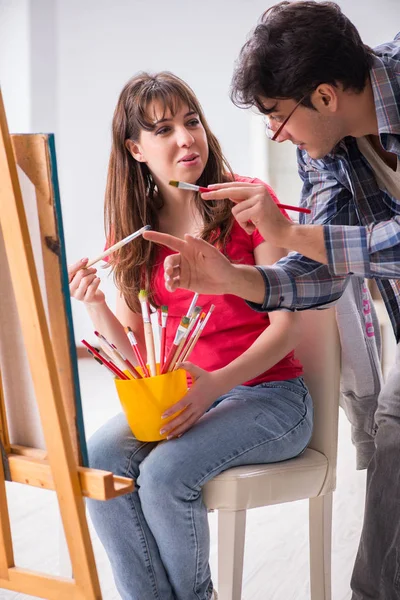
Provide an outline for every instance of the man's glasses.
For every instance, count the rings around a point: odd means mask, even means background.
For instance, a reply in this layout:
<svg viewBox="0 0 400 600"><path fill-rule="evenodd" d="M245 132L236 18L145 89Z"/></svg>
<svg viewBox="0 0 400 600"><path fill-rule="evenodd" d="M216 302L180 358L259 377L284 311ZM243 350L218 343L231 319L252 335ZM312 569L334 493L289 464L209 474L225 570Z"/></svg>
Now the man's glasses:
<svg viewBox="0 0 400 600"><path fill-rule="evenodd" d="M302 97L282 123L274 133L274 131L271 126L270 119L266 115L266 133L267 137L273 141L277 141L276 140L289 120L290 118L298 107L305 99L309 94L307 94Z"/></svg>

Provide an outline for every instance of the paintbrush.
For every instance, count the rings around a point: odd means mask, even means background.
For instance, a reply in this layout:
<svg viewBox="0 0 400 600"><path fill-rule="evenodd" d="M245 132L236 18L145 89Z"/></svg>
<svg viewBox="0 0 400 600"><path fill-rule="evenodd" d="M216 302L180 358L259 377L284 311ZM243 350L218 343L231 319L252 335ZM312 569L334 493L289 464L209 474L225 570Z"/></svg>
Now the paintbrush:
<svg viewBox="0 0 400 600"><path fill-rule="evenodd" d="M193 191L208 192L213 191L205 187L200 186L193 184L172 180L170 180L168 185L181 189Z"/></svg>
<svg viewBox="0 0 400 600"><path fill-rule="evenodd" d="M110 254L141 235L145 231L151 229L151 225L146 225L137 231L131 234L115 244L106 249L104 252L95 258L88 261L88 263L82 268L88 268L109 255Z"/></svg>
<svg viewBox="0 0 400 600"><path fill-rule="evenodd" d="M171 186L186 190L196 191L204 193L212 192L214 190L204 187L193 184L172 180L168 182ZM277 206L284 209L306 214L310 214L311 210L307 208L300 207L278 203L277 202Z"/></svg>
<svg viewBox="0 0 400 600"><path fill-rule="evenodd" d="M150 309L148 299L148 292L145 290L140 290L139 295L139 299L141 307L142 313L144 330L145 338L145 342L147 354L147 358L150 368L150 372L151 376L156 376L157 374L155 355L155 350L153 334L151 321L150 316Z"/></svg>
<svg viewBox="0 0 400 600"><path fill-rule="evenodd" d="M161 308L161 332L160 355L160 371L161 373L165 360L166 337L168 314L168 306L163 305Z"/></svg>
<svg viewBox="0 0 400 600"><path fill-rule="evenodd" d="M182 362L181 357L185 355L188 348L192 340L191 336L194 329L197 325L198 320L200 316L202 309L200 306L196 306L193 311L192 317L190 319L190 324L189 324L185 342L178 357L177 356L176 362Z"/></svg>
<svg viewBox="0 0 400 600"><path fill-rule="evenodd" d="M173 369L177 358L178 357L185 342L187 333L190 322L190 318L186 317L182 317L179 325L176 331L175 337L173 343L165 360L161 374L163 374Z"/></svg>
<svg viewBox="0 0 400 600"><path fill-rule="evenodd" d="M179 361L176 361L175 369L180 367L176 366L185 361L187 361L195 346L207 323L216 305L211 305L211 306L207 314L203 313L202 314L197 324L197 326L194 332L189 345L183 354Z"/></svg>
<svg viewBox="0 0 400 600"><path fill-rule="evenodd" d="M124 327L125 332L127 335L139 364L142 370L144 377L151 377L149 372L139 349L137 340L133 332L130 327Z"/></svg>
<svg viewBox="0 0 400 600"><path fill-rule="evenodd" d="M134 379L138 379L142 378L141 374L140 374L128 359L119 351L115 345L109 342L105 336L101 334L97 331L94 331L95 335L99 338L102 344L103 350L114 362L124 373L127 369Z"/></svg>

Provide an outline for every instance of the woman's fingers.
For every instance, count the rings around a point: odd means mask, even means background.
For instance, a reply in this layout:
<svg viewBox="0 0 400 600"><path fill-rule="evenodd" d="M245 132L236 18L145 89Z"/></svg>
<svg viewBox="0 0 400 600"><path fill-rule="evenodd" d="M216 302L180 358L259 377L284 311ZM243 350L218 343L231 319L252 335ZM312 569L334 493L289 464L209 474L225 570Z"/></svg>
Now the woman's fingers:
<svg viewBox="0 0 400 600"><path fill-rule="evenodd" d="M96 277L96 274L93 274L84 278L83 278L76 292L74 297L79 300L84 301L85 301L85 297L91 284L95 281Z"/></svg>
<svg viewBox="0 0 400 600"><path fill-rule="evenodd" d="M162 419L165 419L187 408L190 404L185 396L182 399L167 409L162 415Z"/></svg>
<svg viewBox="0 0 400 600"><path fill-rule="evenodd" d="M70 281L70 289L71 293L77 290L81 284L81 283L86 277L91 276L97 272L97 268L90 268L88 269L81 269L74 275Z"/></svg>
<svg viewBox="0 0 400 600"><path fill-rule="evenodd" d="M99 286L100 282L101 281L99 277L95 277L92 282L87 288L83 298L83 301L89 303L93 301Z"/></svg>
<svg viewBox="0 0 400 600"><path fill-rule="evenodd" d="M180 368L185 370L190 373L191 376L194 381L199 378L203 373L204 375L204 370L196 365L190 362L186 361L187 362L179 363L176 368Z"/></svg>
<svg viewBox="0 0 400 600"><path fill-rule="evenodd" d="M82 269L89 259L87 258L82 258L82 259L72 265L68 266L68 273L69 281L70 283L78 271Z"/></svg>
<svg viewBox="0 0 400 600"><path fill-rule="evenodd" d="M191 412L189 408L182 412L179 416L168 423L162 430L165 433L167 433L167 438L168 440L179 437L189 430L192 426L197 420L197 418L194 413Z"/></svg>
<svg viewBox="0 0 400 600"><path fill-rule="evenodd" d="M89 287L96 278L96 270L94 269L92 270L95 271L83 276L76 276L73 280L70 285L70 292L73 297L78 300L83 300Z"/></svg>

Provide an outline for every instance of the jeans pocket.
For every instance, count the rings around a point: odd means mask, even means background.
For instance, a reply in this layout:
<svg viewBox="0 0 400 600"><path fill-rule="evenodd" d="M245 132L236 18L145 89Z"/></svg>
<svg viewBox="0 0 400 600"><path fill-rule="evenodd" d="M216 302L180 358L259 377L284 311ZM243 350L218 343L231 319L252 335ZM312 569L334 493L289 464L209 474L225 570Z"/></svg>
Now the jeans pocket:
<svg viewBox="0 0 400 600"><path fill-rule="evenodd" d="M263 401L268 409L269 404L274 401L279 401L289 405L303 415L305 415L307 411L306 402L307 398L311 399L309 391L301 377L293 380L287 380L261 383L259 387L261 387L263 391Z"/></svg>
<svg viewBox="0 0 400 600"><path fill-rule="evenodd" d="M268 421L272 413L277 419L295 424L300 422L301 420L306 419L312 423L313 412L312 401L307 388L304 383L296 380L291 381L273 382L267 382L260 385L262 387L261 392L257 400L258 405L262 410L257 419L257 422Z"/></svg>

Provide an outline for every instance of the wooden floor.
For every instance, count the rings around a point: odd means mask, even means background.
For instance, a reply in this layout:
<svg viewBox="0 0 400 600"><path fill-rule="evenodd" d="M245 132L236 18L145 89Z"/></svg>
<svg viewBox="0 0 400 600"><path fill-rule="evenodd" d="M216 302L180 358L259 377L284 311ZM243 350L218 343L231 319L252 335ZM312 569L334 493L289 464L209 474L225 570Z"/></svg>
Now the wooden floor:
<svg viewBox="0 0 400 600"><path fill-rule="evenodd" d="M252 510L248 514L244 576L243 600L309 600L308 521L308 501L293 503ZM349 582L362 524L365 483L365 472L356 472L355 467L355 453L350 441L350 427L342 412L340 416L337 490L334 495L333 545L332 567L333 571L333 600L350 600ZM59 567L59 519L55 493L13 483L7 485L16 565L57 575ZM88 437L107 419L120 410L112 379L100 366L89 360L81 360L79 365L87 435ZM115 588L107 557L93 530L93 541L104 600L117 600L119 596ZM211 566L216 579L216 514L210 514L211 540ZM33 597L18 593L0 590L0 600L21 600Z"/></svg>

